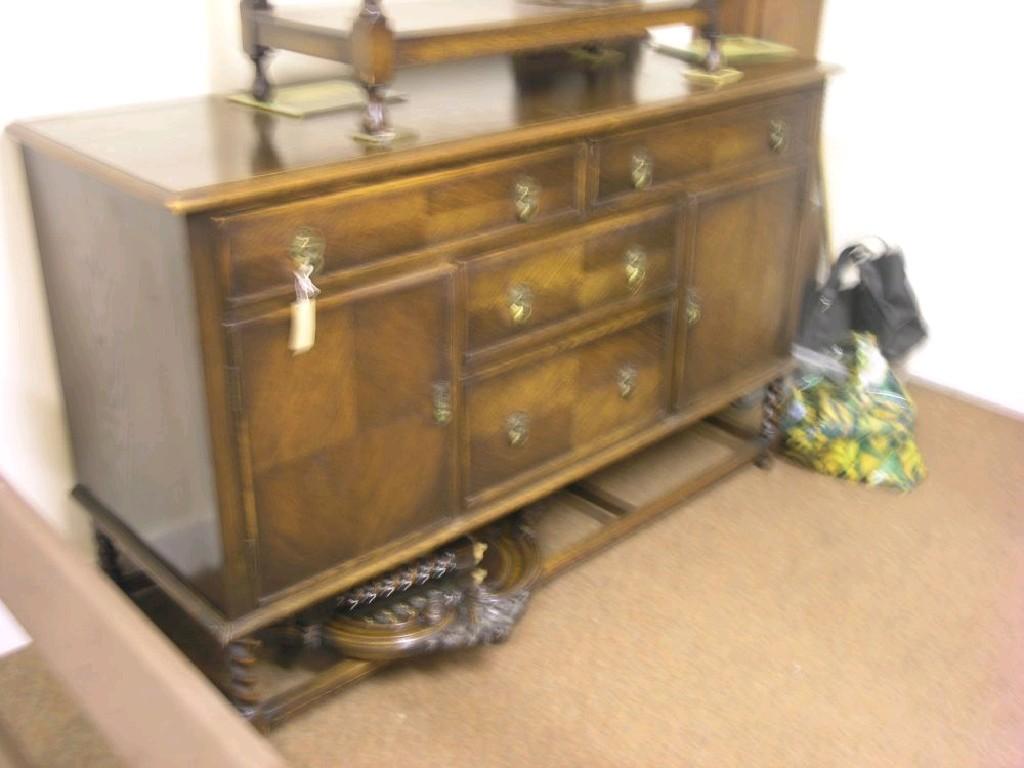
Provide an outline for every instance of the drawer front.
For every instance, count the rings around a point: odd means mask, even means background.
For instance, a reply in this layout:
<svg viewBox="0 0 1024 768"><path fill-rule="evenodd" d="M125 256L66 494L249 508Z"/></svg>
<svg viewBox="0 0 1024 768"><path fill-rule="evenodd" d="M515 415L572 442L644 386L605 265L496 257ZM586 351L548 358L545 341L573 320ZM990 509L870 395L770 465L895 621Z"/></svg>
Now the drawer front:
<svg viewBox="0 0 1024 768"><path fill-rule="evenodd" d="M669 371L671 367L672 339L671 313L667 312L632 328L589 344L578 351L579 367L573 428L574 446L581 447L606 443L609 437L624 428L644 426L665 412L668 398Z"/></svg>
<svg viewBox="0 0 1024 768"><path fill-rule="evenodd" d="M676 278L677 213L673 208L660 208L639 216L617 217L527 246L476 259L467 265L468 286L467 339L471 352L567 319L598 307L642 298L673 284Z"/></svg>
<svg viewBox="0 0 1024 768"><path fill-rule="evenodd" d="M466 393L469 448L468 493L471 497L551 461L582 455L651 423L666 411L671 354L672 312L668 310L633 326L542 361L490 377L467 382Z"/></svg>
<svg viewBox="0 0 1024 768"><path fill-rule="evenodd" d="M507 478L513 477L532 467L568 453L572 447L572 429L575 388L580 364L575 354L569 353L484 381L468 383L465 388L467 398L469 439L469 495Z"/></svg>
<svg viewBox="0 0 1024 768"><path fill-rule="evenodd" d="M292 285L293 253L312 257L318 275L325 275L391 256L465 237L543 221L579 208L576 191L578 150L571 146L478 164L460 169L350 190L332 195L256 210L216 219L221 232L227 293L235 298ZM312 234L316 244L310 249L296 251L296 247Z"/></svg>
<svg viewBox="0 0 1024 768"><path fill-rule="evenodd" d="M640 192L678 181L695 174L721 170L747 163L776 159L782 161L802 153L808 146L813 124L814 97L802 94L745 107L740 107L612 137L596 142L597 180L594 193L595 202L604 202L632 192Z"/></svg>

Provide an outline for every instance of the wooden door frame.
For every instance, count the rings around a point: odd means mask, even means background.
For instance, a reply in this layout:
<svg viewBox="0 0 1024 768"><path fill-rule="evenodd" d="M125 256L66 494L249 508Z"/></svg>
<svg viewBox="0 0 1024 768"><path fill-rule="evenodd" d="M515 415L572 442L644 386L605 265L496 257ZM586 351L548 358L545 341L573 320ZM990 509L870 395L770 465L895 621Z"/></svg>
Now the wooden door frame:
<svg viewBox="0 0 1024 768"><path fill-rule="evenodd" d="M818 47L825 0L719 0L721 24L724 32L728 34L740 34L768 39L791 46L806 58L817 58Z"/></svg>
<svg viewBox="0 0 1024 768"><path fill-rule="evenodd" d="M169 641L100 571L75 551L0 476L0 596L32 638L33 645L126 765L182 765L216 768L285 768L287 763Z"/></svg>

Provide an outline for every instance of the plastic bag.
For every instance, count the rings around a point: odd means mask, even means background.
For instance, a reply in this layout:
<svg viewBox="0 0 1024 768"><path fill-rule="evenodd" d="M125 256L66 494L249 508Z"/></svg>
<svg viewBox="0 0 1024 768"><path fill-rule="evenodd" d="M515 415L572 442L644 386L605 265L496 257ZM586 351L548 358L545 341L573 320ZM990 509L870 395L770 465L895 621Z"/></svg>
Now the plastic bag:
<svg viewBox="0 0 1024 768"><path fill-rule="evenodd" d="M926 477L926 469L913 436L915 409L909 397L890 369L871 334L854 333L843 347L841 374L830 371L806 369L797 377L781 419L784 453L796 461L824 474L877 486L889 486L909 491Z"/></svg>

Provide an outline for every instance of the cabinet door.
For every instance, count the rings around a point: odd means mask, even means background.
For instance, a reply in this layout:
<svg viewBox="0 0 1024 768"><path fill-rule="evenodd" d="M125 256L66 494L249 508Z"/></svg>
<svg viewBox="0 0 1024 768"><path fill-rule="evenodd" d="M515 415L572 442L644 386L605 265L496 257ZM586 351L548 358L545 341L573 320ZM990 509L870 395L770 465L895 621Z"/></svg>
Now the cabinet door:
<svg viewBox="0 0 1024 768"><path fill-rule="evenodd" d="M679 403L681 407L692 405L719 389L767 367L789 354L789 322L792 300L791 291L803 203L803 175L797 168L780 173L710 190L696 196L692 219L692 244L690 277L684 288L682 320L686 325Z"/></svg>
<svg viewBox="0 0 1024 768"><path fill-rule="evenodd" d="M290 318L286 311L236 328L232 334L240 372L242 457L252 492L248 500L257 525L258 555L262 594L272 593L440 520L448 514L453 493L452 315L452 277L435 271L356 294L317 302L315 346L296 356L288 350Z"/></svg>

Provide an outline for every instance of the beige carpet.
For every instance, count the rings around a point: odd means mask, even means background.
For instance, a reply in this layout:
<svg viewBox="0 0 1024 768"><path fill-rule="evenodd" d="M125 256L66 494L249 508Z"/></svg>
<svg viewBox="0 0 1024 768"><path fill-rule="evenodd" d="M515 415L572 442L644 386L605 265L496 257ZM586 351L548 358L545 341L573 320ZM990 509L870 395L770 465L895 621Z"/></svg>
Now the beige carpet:
<svg viewBox="0 0 1024 768"><path fill-rule="evenodd" d="M919 438L932 477L908 496L844 484L782 463L769 473L747 468L694 502L570 573L536 596L524 620L506 645L394 668L320 704L272 734L272 742L298 766L475 766L707 766L1006 767L1024 767L1024 424L921 389ZM30 682L31 653L0 661L0 715L9 721ZM83 759L46 765L107 765L90 751ZM22 729L41 739L37 716L20 718Z"/></svg>

